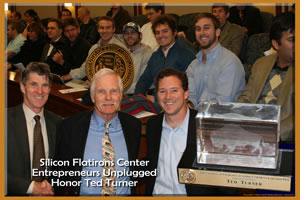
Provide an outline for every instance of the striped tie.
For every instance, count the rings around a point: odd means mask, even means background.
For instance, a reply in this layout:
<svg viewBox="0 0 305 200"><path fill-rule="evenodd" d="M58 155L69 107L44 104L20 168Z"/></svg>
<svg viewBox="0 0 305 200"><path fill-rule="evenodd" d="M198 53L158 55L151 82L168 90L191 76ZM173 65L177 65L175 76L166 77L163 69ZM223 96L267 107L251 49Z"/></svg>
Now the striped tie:
<svg viewBox="0 0 305 200"><path fill-rule="evenodd" d="M102 191L101 189L101 194L106 196L115 195L115 187L111 185L113 184L115 180L115 174L114 176L115 170L115 158L114 149L111 141L109 135L109 130L110 122L105 122L105 134L102 140L102 145L103 161L104 163L102 176L103 182ZM108 165L108 163L112 163L112 165ZM107 176L104 175L105 171Z"/></svg>

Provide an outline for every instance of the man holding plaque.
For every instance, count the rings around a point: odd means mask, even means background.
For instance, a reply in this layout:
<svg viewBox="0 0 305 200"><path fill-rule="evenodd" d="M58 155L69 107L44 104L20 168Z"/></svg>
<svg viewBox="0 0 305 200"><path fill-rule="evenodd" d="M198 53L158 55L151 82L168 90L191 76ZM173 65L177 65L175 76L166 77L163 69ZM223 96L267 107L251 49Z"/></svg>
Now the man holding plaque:
<svg viewBox="0 0 305 200"><path fill-rule="evenodd" d="M90 48L86 61L82 64L80 68L78 68L71 70L69 74L62 77L64 79L62 80L78 79L82 79L86 77L86 66L87 60L91 53L97 48L103 45L111 44L115 44L127 50L127 48L125 44L121 42L117 35L115 35L115 24L114 20L110 17L106 16L102 16L104 17L99 18L97 22L97 29L100 36L100 37L99 41Z"/></svg>
<svg viewBox="0 0 305 200"><path fill-rule="evenodd" d="M294 65L294 61L295 17L292 11L278 15L273 22L270 33L270 37L273 47L278 53L267 56L265 56L259 59L254 63L250 77L247 86L237 100L238 102L281 105L280 138L281 142L294 142L294 124L293 120L294 112L294 84L293 79Z"/></svg>

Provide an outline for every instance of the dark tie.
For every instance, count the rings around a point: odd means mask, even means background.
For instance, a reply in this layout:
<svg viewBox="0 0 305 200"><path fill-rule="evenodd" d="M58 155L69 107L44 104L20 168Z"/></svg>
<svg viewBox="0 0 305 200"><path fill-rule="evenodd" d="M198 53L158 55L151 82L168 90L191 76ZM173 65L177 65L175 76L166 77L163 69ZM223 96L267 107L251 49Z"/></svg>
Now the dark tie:
<svg viewBox="0 0 305 200"><path fill-rule="evenodd" d="M43 138L41 130L40 117L41 116L38 115L34 116L34 121L35 119L36 123L34 127L34 139L33 158L33 163L32 167L33 169L37 169L40 171L46 170L45 169L45 167L41 167L40 164L40 159L45 158L45 152L44 147ZM42 182L44 179L44 177L40 176L33 176L33 181Z"/></svg>
<svg viewBox="0 0 305 200"><path fill-rule="evenodd" d="M106 173L106 175L111 174L115 171L115 157L113 145L110 139L109 134L109 130L110 122L105 122L105 134L102 140L102 149L104 166L103 167L103 172L107 172ZM102 195L115 195L115 187L110 183L113 183L115 180L115 176L105 176L104 173L102 173L103 184L101 192ZM112 163L114 165L107 165L108 163Z"/></svg>

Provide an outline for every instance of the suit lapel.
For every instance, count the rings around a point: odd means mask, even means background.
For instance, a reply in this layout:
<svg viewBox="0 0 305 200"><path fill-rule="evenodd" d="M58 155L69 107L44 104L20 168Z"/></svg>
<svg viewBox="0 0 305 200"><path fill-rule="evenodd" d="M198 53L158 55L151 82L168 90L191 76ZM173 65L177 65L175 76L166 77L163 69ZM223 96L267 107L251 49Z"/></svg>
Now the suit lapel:
<svg viewBox="0 0 305 200"><path fill-rule="evenodd" d="M50 44L48 43L46 43L43 49L42 56L41 57L41 61L45 62L47 58L47 54L50 47Z"/></svg>
<svg viewBox="0 0 305 200"><path fill-rule="evenodd" d="M157 124L159 125L155 127L151 127L154 129L154 133L155 135L154 140L155 140L153 144L157 144L156 145L154 149L154 158L153 158L156 162L156 167L158 166L158 162L160 147L162 132L162 124L164 116L164 113L162 113L162 114L158 116L155 120L156 120L156 123L153 124Z"/></svg>
<svg viewBox="0 0 305 200"><path fill-rule="evenodd" d="M52 158L54 154L55 148L54 149L55 145L55 136L54 138L56 131L56 125L52 123L52 120L51 122L50 117L46 110L45 109L44 114L45 119L47 134L49 146L49 158Z"/></svg>
<svg viewBox="0 0 305 200"><path fill-rule="evenodd" d="M251 103L255 103L257 102L259 98L263 88L264 88L266 81L275 63L277 58L277 54L273 54L275 55L270 56L270 59L266 59L266 62L264 68L263 67L259 68L263 70L260 73L259 71L259 76L257 76L257 78L256 82L261 84L257 87L255 91L254 90L255 94L254 96L256 97L254 102Z"/></svg>
<svg viewBox="0 0 305 200"><path fill-rule="evenodd" d="M18 124L18 126L16 126L16 138L19 144L18 148L20 148L22 154L24 154L25 166L29 167L28 168L28 170L25 170L30 172L30 165L31 167L30 158L30 153L28 136L25 116L21 103L21 105L19 105L17 109L16 120L16 124Z"/></svg>

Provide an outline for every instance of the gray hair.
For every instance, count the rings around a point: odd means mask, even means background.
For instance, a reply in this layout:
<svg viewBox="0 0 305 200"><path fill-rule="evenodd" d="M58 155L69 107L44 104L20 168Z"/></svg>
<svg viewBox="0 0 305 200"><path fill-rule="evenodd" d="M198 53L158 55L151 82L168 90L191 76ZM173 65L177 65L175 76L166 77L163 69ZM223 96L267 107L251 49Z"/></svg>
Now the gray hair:
<svg viewBox="0 0 305 200"><path fill-rule="evenodd" d="M93 97L94 97L94 93L96 84L96 80L102 77L102 76L109 75L115 75L117 77L118 81L118 83L121 94L123 94L123 85L121 77L114 71L112 69L108 68L102 68L104 69L100 69L94 76L91 83L90 92L90 96Z"/></svg>

